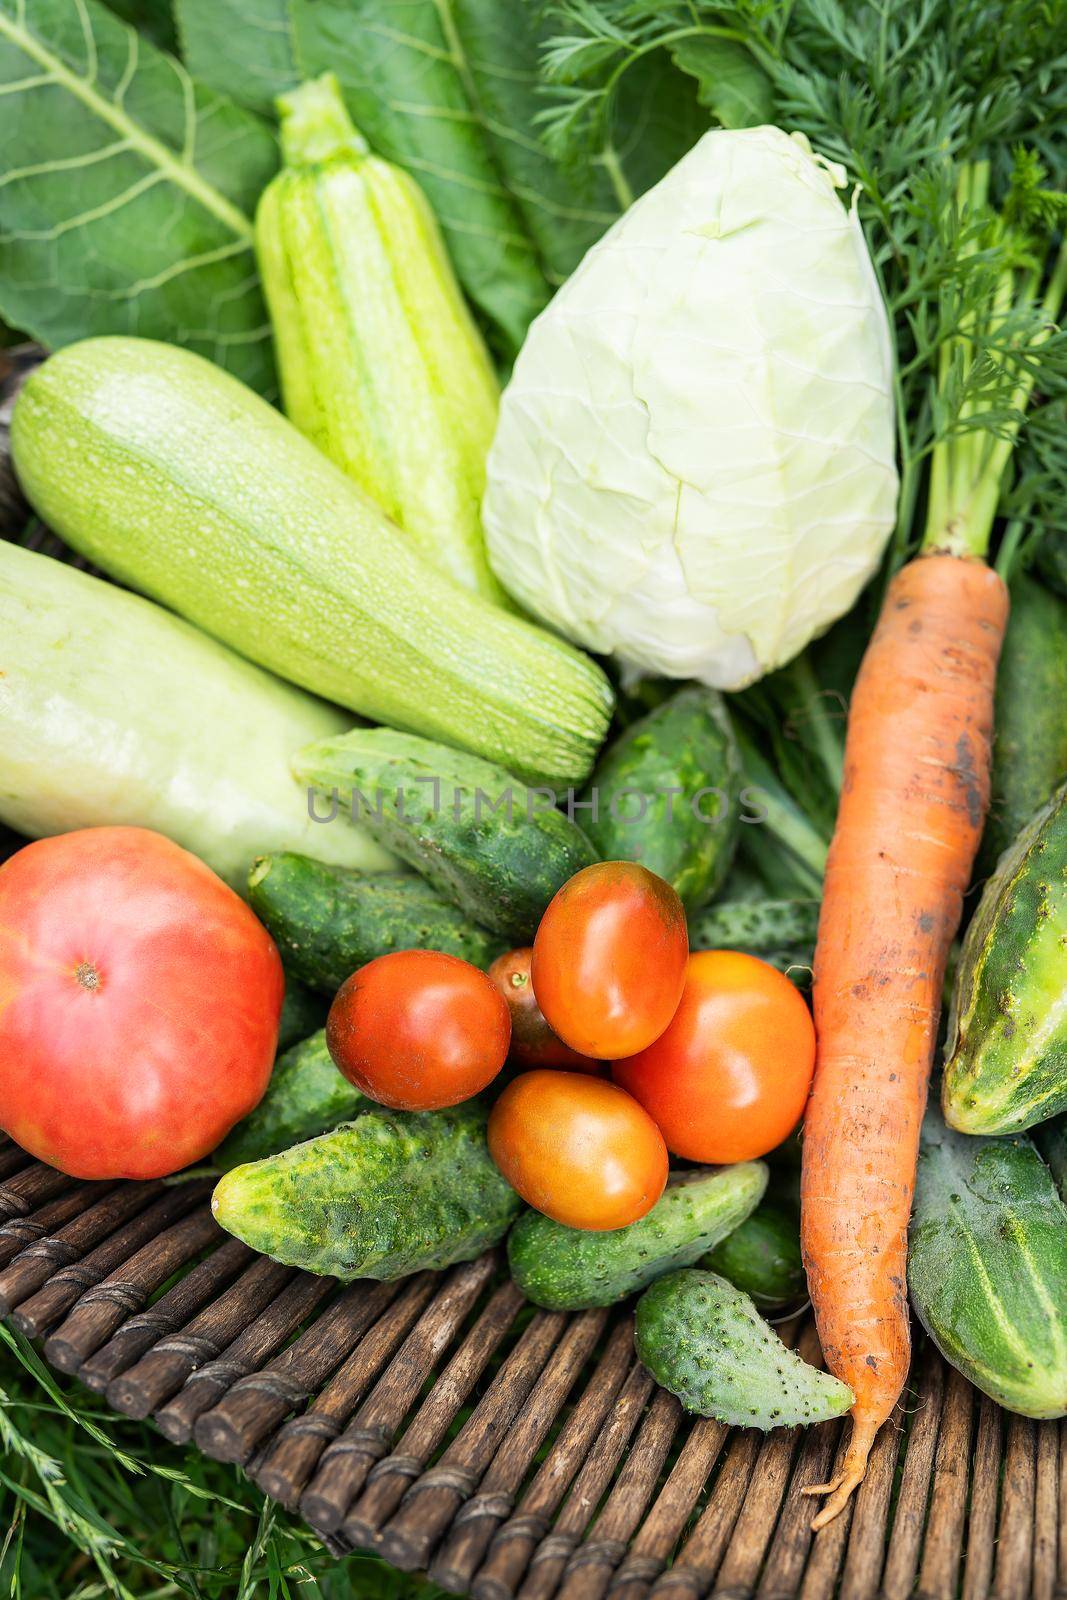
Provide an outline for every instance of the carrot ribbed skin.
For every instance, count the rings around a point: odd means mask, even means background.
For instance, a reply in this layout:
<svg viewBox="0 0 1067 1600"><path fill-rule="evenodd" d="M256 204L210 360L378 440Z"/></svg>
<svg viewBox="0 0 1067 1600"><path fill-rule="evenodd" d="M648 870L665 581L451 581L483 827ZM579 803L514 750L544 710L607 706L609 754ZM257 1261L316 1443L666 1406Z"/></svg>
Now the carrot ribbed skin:
<svg viewBox="0 0 1067 1600"><path fill-rule="evenodd" d="M809 1287L827 1365L855 1394L850 1450L835 1481L811 1491L831 1493L815 1525L832 1519L862 1478L871 1444L902 1391L911 1357L906 1282L907 1229L947 954L958 925L988 802L995 674L1008 612L1007 588L993 571L978 560L933 553L916 558L894 577L855 685L850 708L840 807L827 864L814 967L816 1070L803 1132L802 1243Z"/></svg>

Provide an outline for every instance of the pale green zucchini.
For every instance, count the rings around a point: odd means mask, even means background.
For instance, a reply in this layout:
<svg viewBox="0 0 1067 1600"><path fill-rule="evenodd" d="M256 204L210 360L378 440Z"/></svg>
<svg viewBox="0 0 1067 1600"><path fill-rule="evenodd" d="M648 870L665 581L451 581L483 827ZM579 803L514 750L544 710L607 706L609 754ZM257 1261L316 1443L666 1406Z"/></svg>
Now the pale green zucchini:
<svg viewBox="0 0 1067 1600"><path fill-rule="evenodd" d="M60 350L30 377L16 402L12 423L13 456L23 487L41 518L111 575L152 596L260 664L324 697L374 718L485 754L529 780L567 786L587 775L611 714L612 694L604 673L573 647L462 589L429 565L381 510L271 406L207 360L172 346L128 337L85 340Z"/></svg>
<svg viewBox="0 0 1067 1600"><path fill-rule="evenodd" d="M298 427L401 526L424 557L463 585L501 605L507 598L487 564L480 517L487 454L495 427L500 394L488 354L462 298L433 215L417 183L405 171L374 155L349 119L335 76L328 74L279 98L284 166L260 199L256 217L256 246L262 282L271 316L286 413Z"/></svg>
<svg viewBox="0 0 1067 1600"><path fill-rule="evenodd" d="M130 824L155 828L194 853L243 894L251 861L265 849L301 851L320 860L375 872L395 863L362 829L343 824L317 825L309 817L306 789L291 776L290 756L309 739L338 736L348 723L341 713L256 667L156 605L63 563L0 540L0 820L35 838L93 825Z"/></svg>

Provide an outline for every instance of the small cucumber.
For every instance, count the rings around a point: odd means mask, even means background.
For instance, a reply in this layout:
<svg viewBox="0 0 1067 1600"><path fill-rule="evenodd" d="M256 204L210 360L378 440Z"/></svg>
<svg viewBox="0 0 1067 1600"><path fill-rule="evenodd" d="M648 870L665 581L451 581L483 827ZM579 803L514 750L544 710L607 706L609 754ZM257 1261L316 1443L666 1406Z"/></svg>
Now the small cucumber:
<svg viewBox="0 0 1067 1600"><path fill-rule="evenodd" d="M267 1090L259 1105L234 1128L213 1156L213 1165L224 1171L244 1163L258 1161L325 1132L356 1116L362 1109L373 1105L361 1092L348 1083L334 1063L327 1048L323 1029L278 1056Z"/></svg>
<svg viewBox="0 0 1067 1600"><path fill-rule="evenodd" d="M636 1309L635 1344L638 1356L658 1384L677 1395L687 1410L736 1426L766 1429L814 1423L842 1415L853 1405L853 1392L839 1380L808 1365L786 1347L759 1315L750 1297L713 1272L687 1268L658 1280L642 1297Z"/></svg>
<svg viewBox="0 0 1067 1600"><path fill-rule="evenodd" d="M784 971L791 967L811 969L819 914L819 901L814 899L722 901L699 911L689 917L689 941L691 950L730 949L755 955Z"/></svg>
<svg viewBox="0 0 1067 1600"><path fill-rule="evenodd" d="M327 1008L321 997L292 977L293 968L286 966L286 986L278 1033L277 1051L279 1055L321 1027L325 1024ZM275 933L275 943L279 942ZM258 913L265 922L262 913Z"/></svg>
<svg viewBox="0 0 1067 1600"><path fill-rule="evenodd" d="M356 1278L395 1279L425 1268L438 1269L473 1258L502 1239L520 1209L519 1198L494 1165L486 1146L486 1107L472 1101L448 1110L424 1113L367 1112L351 1122L269 1158L234 1168L220 1179L212 1196L212 1211L219 1225L262 1254L304 1270L348 1280Z"/></svg>
<svg viewBox="0 0 1067 1600"><path fill-rule="evenodd" d="M632 725L601 755L582 805L582 825L602 858L635 860L671 883L688 909L700 906L719 889L730 867L737 841L740 815L741 762L729 714L722 696L713 688L694 686L681 690Z"/></svg>
<svg viewBox="0 0 1067 1600"><path fill-rule="evenodd" d="M519 944L529 942L547 905L564 882L597 859L591 843L575 823L501 767L428 740L386 729L358 729L307 747L293 761L297 776L320 793L328 806L336 801L378 841L389 840L396 853L476 922Z"/></svg>
<svg viewBox="0 0 1067 1600"><path fill-rule="evenodd" d="M642 1219L615 1231L593 1232L567 1227L535 1211L524 1213L510 1233L507 1247L512 1277L527 1299L544 1308L573 1310L611 1304L640 1289L664 1273L692 1264L748 1217L764 1192L769 1174L762 1162L746 1162L733 1166L673 1174L662 1197Z"/></svg>
<svg viewBox="0 0 1067 1600"><path fill-rule="evenodd" d="M1006 1408L1035 1418L1067 1415L1067 1209L1029 1137L973 1138L954 1133L932 1109L923 1122L907 1279L918 1316L947 1360L976 1386Z"/></svg>
<svg viewBox="0 0 1067 1600"><path fill-rule="evenodd" d="M1067 967L1063 955L1067 936L1067 789L1065 785L1025 828L988 881L964 941L955 980L942 1091L943 1111L950 1126L970 1135L1018 1132L1067 1109Z"/></svg>
<svg viewBox="0 0 1067 1600"><path fill-rule="evenodd" d="M713 1249L699 1264L723 1277L750 1296L760 1310L779 1308L799 1300L805 1291L805 1278L800 1249L798 1215L795 1211L773 1200L764 1200L755 1211Z"/></svg>
<svg viewBox="0 0 1067 1600"><path fill-rule="evenodd" d="M1039 806L1044 804L1067 772L1067 604L1029 578L1019 577L1011 584L1011 612L999 665L996 688L996 731L993 753L990 808L982 844L981 871L992 872L1000 855L1008 848Z"/></svg>
<svg viewBox="0 0 1067 1600"><path fill-rule="evenodd" d="M287 969L318 990L331 994L361 965L392 950L423 948L451 953L485 969L504 948L501 939L479 927L417 875L394 873L370 875L336 869L301 855L287 853L259 858L248 879L249 901L274 938Z"/></svg>

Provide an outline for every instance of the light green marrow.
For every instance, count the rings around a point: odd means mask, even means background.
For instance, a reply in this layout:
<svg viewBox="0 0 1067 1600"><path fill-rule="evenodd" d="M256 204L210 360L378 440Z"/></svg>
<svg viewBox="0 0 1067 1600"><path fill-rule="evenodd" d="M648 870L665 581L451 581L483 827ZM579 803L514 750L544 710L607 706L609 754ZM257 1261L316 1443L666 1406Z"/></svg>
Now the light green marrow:
<svg viewBox="0 0 1067 1600"><path fill-rule="evenodd" d="M111 336L73 344L52 355L27 381L13 409L11 450L22 485L41 518L109 574L157 599L260 664L313 692L372 718L479 752L533 781L565 785L585 778L607 727L613 697L603 672L578 650L453 584L424 560L377 506L273 407L210 362L172 345Z"/></svg>
<svg viewBox="0 0 1067 1600"><path fill-rule="evenodd" d="M766 1188L768 1173L762 1162L747 1162L728 1167L673 1174L660 1200L645 1216L623 1228L598 1233L570 1228L534 1211L523 1214L509 1235L508 1254L512 1277L527 1299L549 1309L578 1309L613 1304L672 1270L691 1265L748 1218Z"/></svg>
<svg viewBox="0 0 1067 1600"><path fill-rule="evenodd" d="M283 169L265 190L257 209L255 233L261 280L270 311L286 412L295 425L393 518L424 557L466 587L501 605L507 598L487 565L480 516L487 453L495 427L500 393L487 352L460 293L434 218L419 186L405 171L374 155L349 119L335 76L328 74L279 98Z"/></svg>
<svg viewBox="0 0 1067 1600"><path fill-rule="evenodd" d="M0 540L0 818L23 834L38 837L99 825L128 824L156 829L197 855L244 895L249 865L263 850L297 850L346 867L379 872L395 862L362 828L316 826L309 818L306 790L291 775L291 752L309 740L338 735L348 723L344 715L263 671L160 607L66 564Z"/></svg>

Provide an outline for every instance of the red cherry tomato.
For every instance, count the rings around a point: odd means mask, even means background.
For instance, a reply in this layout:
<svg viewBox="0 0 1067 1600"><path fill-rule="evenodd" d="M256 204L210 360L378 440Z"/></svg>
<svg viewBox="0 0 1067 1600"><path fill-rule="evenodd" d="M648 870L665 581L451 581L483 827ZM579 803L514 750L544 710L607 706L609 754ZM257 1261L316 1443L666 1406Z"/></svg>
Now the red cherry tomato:
<svg viewBox="0 0 1067 1600"><path fill-rule="evenodd" d="M276 947L247 905L203 863L160 834L136 827L99 827L30 843L0 866L0 1126L35 1156L73 1176L99 1179L160 1177L205 1157L260 1100L270 1079L285 981Z"/></svg>
<svg viewBox="0 0 1067 1600"><path fill-rule="evenodd" d="M730 951L704 951L690 956L684 992L676 1015L663 1035L642 1052L613 1063L612 1077L647 1109L673 1153L701 1163L730 1163L762 1156L779 1144L792 1132L803 1113L814 1071L815 1031L805 1000L783 974L754 956Z"/></svg>
<svg viewBox="0 0 1067 1600"><path fill-rule="evenodd" d="M531 972L539 1005L553 1031L577 1052L600 1060L629 1056L651 1044L667 1027L677 1007L685 980L688 939L684 908L674 888L646 868L631 862L606 862L582 869L558 891L545 913L535 936Z"/></svg>
<svg viewBox="0 0 1067 1600"><path fill-rule="evenodd" d="M532 951L531 947L520 947L495 959L487 973L507 1001L511 1018L511 1037L510 1058L526 1068L541 1067L600 1073L603 1065L574 1051L554 1034L544 1017L535 997L530 970Z"/></svg>
<svg viewBox="0 0 1067 1600"><path fill-rule="evenodd" d="M426 950L392 952L371 961L346 980L335 997L327 1019L326 1034L330 1054L343 1075L370 1098L393 1109L417 1111L439 1109L457 1104L480 1092L497 1076L507 1057L511 1027L507 1003L484 972L454 955Z"/></svg>
<svg viewBox="0 0 1067 1600"><path fill-rule="evenodd" d="M500 1171L528 1204L566 1226L597 1231L621 1228L646 1214L661 1196L667 1179L668 1157L664 1141L652 1120L629 1095L612 1083L579 1073L538 1070L519 1076L502 1092L490 1115L488 1134L489 1149Z"/></svg>

